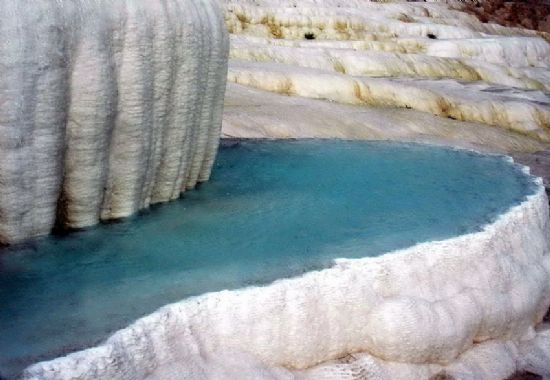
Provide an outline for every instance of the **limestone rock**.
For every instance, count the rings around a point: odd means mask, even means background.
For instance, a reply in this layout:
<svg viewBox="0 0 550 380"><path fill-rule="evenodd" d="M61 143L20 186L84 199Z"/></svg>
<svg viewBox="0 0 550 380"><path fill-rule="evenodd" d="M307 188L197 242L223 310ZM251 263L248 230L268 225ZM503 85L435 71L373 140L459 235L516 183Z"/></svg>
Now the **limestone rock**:
<svg viewBox="0 0 550 380"><path fill-rule="evenodd" d="M388 125L394 118L392 114L397 108L409 110L410 119L418 119L414 110L470 124L474 123L500 128L513 139L523 136L547 145L550 141L550 35L543 32L480 22L475 16L452 8L453 2L373 2L358 0L221 0L225 10L225 20L231 35L229 82L294 98L301 97L323 100L331 103L357 105L370 110L374 108L386 110ZM344 123L334 124L333 137L356 138L352 135L343 135ZM418 128L416 135L419 139L431 132L432 126ZM378 138L392 138L392 127ZM302 113L295 108L290 108L280 114ZM230 135L245 134L232 128ZM346 117L346 108L342 107L339 113ZM242 120L248 117L243 110Z"/></svg>
<svg viewBox="0 0 550 380"><path fill-rule="evenodd" d="M55 225L62 228L82 228L107 219L126 217L151 204L177 198L181 192L208 178L218 144L227 66L228 39L223 23L223 16L217 2L194 0L104 0L60 2L51 0L4 1L0 5L0 181L0 243L9 243L49 233Z"/></svg>

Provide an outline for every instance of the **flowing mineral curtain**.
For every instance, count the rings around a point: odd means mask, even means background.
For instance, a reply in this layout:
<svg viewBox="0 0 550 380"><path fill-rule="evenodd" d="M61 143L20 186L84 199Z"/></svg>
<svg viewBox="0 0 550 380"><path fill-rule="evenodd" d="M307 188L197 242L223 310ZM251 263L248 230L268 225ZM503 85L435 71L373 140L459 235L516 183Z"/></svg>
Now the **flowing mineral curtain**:
<svg viewBox="0 0 550 380"><path fill-rule="evenodd" d="M56 226L63 228L79 228L92 225L101 220L124 217L152 204L178 198L180 193L208 179L218 146L227 68L228 38L223 22L223 16L216 1L186 0L76 0L69 2L49 0L19 0L0 2L0 156L0 243L9 243L48 233Z"/></svg>

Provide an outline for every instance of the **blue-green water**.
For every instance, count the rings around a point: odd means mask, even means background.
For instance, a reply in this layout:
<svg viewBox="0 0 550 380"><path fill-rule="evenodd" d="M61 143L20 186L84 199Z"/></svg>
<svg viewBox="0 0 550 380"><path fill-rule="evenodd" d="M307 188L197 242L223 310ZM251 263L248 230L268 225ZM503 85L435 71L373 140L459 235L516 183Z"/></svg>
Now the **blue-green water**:
<svg viewBox="0 0 550 380"><path fill-rule="evenodd" d="M0 373L11 376L32 362L57 356L98 342L117 329L165 304L207 292L264 283L330 265L333 258L372 256L425 241L440 239L475 231L533 191L533 182L517 168L499 157L419 145L371 142L321 141L274 141L268 142L240 142L221 148L211 181L184 195L182 200L155 207L136 218L97 227L65 236L39 239L23 246L6 249L0 253Z"/></svg>

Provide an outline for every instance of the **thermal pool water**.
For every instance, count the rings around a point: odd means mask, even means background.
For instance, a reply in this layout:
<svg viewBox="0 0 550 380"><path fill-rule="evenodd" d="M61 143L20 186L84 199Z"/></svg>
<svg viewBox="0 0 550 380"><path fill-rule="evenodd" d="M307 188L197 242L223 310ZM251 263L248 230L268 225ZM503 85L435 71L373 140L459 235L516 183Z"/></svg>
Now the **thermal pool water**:
<svg viewBox="0 0 550 380"><path fill-rule="evenodd" d="M439 240L479 230L514 205L518 204L537 189L533 179L504 157L483 155L468 151L412 144L321 140L292 141L227 141L223 143L210 181L173 203L155 206L136 217L64 235L37 239L25 244L6 248L0 253L0 375L13 376L31 363L52 358L99 343L111 333L166 304L203 293L269 283L275 280L330 266L336 258L355 258L378 255L426 241Z"/></svg>

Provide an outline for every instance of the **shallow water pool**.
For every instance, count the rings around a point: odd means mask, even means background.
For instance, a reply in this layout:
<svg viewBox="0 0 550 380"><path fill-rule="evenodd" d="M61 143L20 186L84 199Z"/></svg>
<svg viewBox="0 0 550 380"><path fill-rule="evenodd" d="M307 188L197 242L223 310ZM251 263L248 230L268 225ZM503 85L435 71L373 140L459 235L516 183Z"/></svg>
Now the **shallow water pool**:
<svg viewBox="0 0 550 380"><path fill-rule="evenodd" d="M478 230L535 189L532 179L501 157L415 144L311 140L307 141L268 141L226 142L221 149L211 180L196 190L184 194L183 199L153 208L137 217L66 235L38 239L21 246L4 249L0 254L0 374L11 377L30 363L55 357L96 343L112 332L165 304L207 292L259 284L329 266L334 258L373 256L421 242L441 239Z"/></svg>

